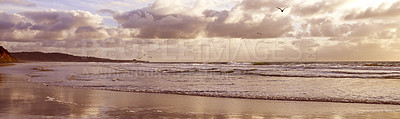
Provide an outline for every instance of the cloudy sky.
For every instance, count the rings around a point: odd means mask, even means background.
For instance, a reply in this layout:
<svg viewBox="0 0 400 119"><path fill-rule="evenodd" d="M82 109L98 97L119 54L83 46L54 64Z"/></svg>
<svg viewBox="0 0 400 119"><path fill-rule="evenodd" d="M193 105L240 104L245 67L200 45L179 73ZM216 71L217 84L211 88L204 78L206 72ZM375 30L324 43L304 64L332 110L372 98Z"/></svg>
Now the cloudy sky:
<svg viewBox="0 0 400 119"><path fill-rule="evenodd" d="M372 61L398 61L400 57L400 1L394 0L246 0L94 0L0 0L0 44L12 52L30 51L53 52L59 52L83 56L92 56L116 59L138 59L154 61ZM283 13L276 7L286 8Z"/></svg>

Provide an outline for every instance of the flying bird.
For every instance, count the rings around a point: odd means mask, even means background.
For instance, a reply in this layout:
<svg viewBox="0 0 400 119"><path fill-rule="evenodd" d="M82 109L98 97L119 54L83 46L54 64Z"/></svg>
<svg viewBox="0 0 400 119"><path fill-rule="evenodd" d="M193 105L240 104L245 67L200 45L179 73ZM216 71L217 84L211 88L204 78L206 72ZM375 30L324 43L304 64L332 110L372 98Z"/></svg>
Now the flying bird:
<svg viewBox="0 0 400 119"><path fill-rule="evenodd" d="M49 84L45 83L42 84L45 86L49 86Z"/></svg>
<svg viewBox="0 0 400 119"><path fill-rule="evenodd" d="M263 34L258 32L257 34L259 35L263 35Z"/></svg>
<svg viewBox="0 0 400 119"><path fill-rule="evenodd" d="M144 54L137 59L141 59L145 56L147 55L145 54Z"/></svg>
<svg viewBox="0 0 400 119"><path fill-rule="evenodd" d="M287 8L283 8L283 9L279 7L275 7L278 9L282 12L285 12L283 11Z"/></svg>
<svg viewBox="0 0 400 119"><path fill-rule="evenodd" d="M138 58L139 60L146 56L148 56L149 60L150 58L151 60L152 56L145 54L142 55L142 56Z"/></svg>

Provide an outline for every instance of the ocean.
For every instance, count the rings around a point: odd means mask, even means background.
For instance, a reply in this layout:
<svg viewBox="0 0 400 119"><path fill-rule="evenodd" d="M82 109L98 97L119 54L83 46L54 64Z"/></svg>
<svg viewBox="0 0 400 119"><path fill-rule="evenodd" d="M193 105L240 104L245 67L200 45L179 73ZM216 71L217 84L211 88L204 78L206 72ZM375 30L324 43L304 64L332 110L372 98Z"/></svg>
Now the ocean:
<svg viewBox="0 0 400 119"><path fill-rule="evenodd" d="M383 104L387 104L400 105L400 62L285 62L263 63L232 63L228 62L224 63L94 63L58 62L54 63L44 62L42 63L33 63L28 65L33 65L33 73L27 74L30 78L29 81L42 83L52 86L63 86L77 88L85 88L116 91L131 92L156 93L217 97L270 100L305 101L333 102L354 103Z"/></svg>

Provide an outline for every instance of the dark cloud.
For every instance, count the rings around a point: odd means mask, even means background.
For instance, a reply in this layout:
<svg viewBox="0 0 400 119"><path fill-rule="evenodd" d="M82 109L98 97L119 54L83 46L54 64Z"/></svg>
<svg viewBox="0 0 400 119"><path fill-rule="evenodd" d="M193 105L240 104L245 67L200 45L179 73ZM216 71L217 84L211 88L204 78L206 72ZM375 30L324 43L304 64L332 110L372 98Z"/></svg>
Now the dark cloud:
<svg viewBox="0 0 400 119"><path fill-rule="evenodd" d="M33 25L30 29L31 30L35 30L44 31L48 29L47 26L38 24ZM23 30L22 28L21 30Z"/></svg>
<svg viewBox="0 0 400 119"><path fill-rule="evenodd" d="M14 27L14 24L8 21L6 21L0 20L0 30L6 30L10 29Z"/></svg>
<svg viewBox="0 0 400 119"><path fill-rule="evenodd" d="M15 25L15 29L18 30L20 30L29 29L32 25L33 27L32 23L28 22L19 22Z"/></svg>
<svg viewBox="0 0 400 119"><path fill-rule="evenodd" d="M135 10L115 15L114 18L120 23L123 28L131 28L140 29L140 33L137 37L144 38L194 38L203 30L206 24L202 19L204 18L195 17L179 14L175 14L165 15L157 14L143 8L144 9Z"/></svg>
<svg viewBox="0 0 400 119"><path fill-rule="evenodd" d="M109 14L114 15L116 12L112 10L108 9L101 9L97 11L98 13Z"/></svg>
<svg viewBox="0 0 400 119"><path fill-rule="evenodd" d="M91 26L82 26L78 28L77 28L75 32L77 40L78 39L99 39L104 40L101 38L108 38L110 37L109 33L107 33L106 29L101 27L97 28L95 28Z"/></svg>
<svg viewBox="0 0 400 119"><path fill-rule="evenodd" d="M94 32L97 30L93 27L89 26L82 26L78 28L77 29L75 32L76 33L90 32Z"/></svg>
<svg viewBox="0 0 400 119"><path fill-rule="evenodd" d="M74 17L73 19L71 15L63 15L58 18L60 20L58 21L54 24L50 30L55 31L59 31L66 30L71 28L74 22Z"/></svg>

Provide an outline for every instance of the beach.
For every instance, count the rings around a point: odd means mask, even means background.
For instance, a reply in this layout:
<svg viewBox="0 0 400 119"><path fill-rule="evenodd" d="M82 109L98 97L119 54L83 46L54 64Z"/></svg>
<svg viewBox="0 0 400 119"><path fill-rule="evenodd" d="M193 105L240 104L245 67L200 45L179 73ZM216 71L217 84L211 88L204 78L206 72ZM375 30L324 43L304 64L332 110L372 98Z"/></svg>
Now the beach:
<svg viewBox="0 0 400 119"><path fill-rule="evenodd" d="M74 0L0 0L0 119L50 118L61 119L185 119L347 119L400 119L400 54L400 0L198 0Z"/></svg>
<svg viewBox="0 0 400 119"><path fill-rule="evenodd" d="M34 63L29 64L18 64L0 67L0 118L338 118L395 118L400 116L400 105L376 104L350 103L321 102L303 101L289 101L267 100L243 99L194 96L170 94L149 93L127 92L123 92L85 88L71 88L73 87L47 85L42 83L28 81L28 76Z"/></svg>

